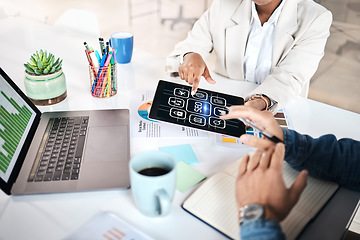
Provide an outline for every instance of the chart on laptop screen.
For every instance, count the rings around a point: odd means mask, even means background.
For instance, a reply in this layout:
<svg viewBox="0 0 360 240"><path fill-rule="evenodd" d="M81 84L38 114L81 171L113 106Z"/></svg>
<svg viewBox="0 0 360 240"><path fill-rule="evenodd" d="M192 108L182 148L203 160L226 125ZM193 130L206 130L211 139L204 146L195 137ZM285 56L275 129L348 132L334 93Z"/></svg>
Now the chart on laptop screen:
<svg viewBox="0 0 360 240"><path fill-rule="evenodd" d="M7 82L1 79L0 84L0 155L0 177L7 182L16 160L20 152L22 146L29 131L32 122L33 122L35 115L31 108L27 106L23 99L19 96Z"/></svg>

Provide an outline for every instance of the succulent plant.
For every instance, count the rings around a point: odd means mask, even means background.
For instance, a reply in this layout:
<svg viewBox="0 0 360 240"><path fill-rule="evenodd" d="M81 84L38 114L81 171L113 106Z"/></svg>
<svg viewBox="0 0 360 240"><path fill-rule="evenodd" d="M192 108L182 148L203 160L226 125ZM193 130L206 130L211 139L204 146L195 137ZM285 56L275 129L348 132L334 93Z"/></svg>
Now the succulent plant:
<svg viewBox="0 0 360 240"><path fill-rule="evenodd" d="M53 73L61 69L62 65L62 59L61 61L59 57L55 62L55 58L54 55L49 52L49 55L46 50L44 52L41 48L40 51L36 51L31 57L29 62L24 64L27 73L35 75L44 75Z"/></svg>

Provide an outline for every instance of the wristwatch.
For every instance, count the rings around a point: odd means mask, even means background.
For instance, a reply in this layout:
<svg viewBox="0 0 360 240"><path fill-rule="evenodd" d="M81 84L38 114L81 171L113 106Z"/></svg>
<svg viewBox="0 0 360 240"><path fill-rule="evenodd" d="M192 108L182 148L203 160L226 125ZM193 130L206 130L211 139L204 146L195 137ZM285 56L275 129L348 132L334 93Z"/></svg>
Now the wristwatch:
<svg viewBox="0 0 360 240"><path fill-rule="evenodd" d="M268 110L272 108L276 103L277 105L277 102L272 99L264 94L255 94L251 96L250 97L247 101L250 101L256 99L263 99L261 100L265 101L265 105L266 105L264 109L262 110ZM268 98L270 101L270 103L268 103L268 101L264 98Z"/></svg>
<svg viewBox="0 0 360 240"><path fill-rule="evenodd" d="M245 221L261 219L265 218L265 206L264 206L257 204L249 204L251 205L246 205L240 208L239 211L240 217L239 224L242 225Z"/></svg>

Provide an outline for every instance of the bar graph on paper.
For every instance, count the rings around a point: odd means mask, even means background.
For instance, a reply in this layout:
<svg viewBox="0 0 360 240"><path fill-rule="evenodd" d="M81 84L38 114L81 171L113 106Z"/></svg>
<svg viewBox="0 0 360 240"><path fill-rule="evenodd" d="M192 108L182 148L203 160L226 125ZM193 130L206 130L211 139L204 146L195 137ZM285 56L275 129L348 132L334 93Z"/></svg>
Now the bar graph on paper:
<svg viewBox="0 0 360 240"><path fill-rule="evenodd" d="M32 109L28 107L23 99L18 96L16 92L6 83L1 82L0 85L0 151L0 176L3 180L7 181L10 173L14 165L14 160L19 156L20 149L29 130L29 123L34 119Z"/></svg>
<svg viewBox="0 0 360 240"><path fill-rule="evenodd" d="M114 228L108 230L104 233L103 234L103 238L106 240L122 240L126 235L126 234L116 227L112 227Z"/></svg>
<svg viewBox="0 0 360 240"><path fill-rule="evenodd" d="M88 222L79 228L74 232L63 240L74 240L72 239L81 240L95 239L104 240L154 240L153 238L147 235L126 221L120 218L116 214L109 212L99 212Z"/></svg>

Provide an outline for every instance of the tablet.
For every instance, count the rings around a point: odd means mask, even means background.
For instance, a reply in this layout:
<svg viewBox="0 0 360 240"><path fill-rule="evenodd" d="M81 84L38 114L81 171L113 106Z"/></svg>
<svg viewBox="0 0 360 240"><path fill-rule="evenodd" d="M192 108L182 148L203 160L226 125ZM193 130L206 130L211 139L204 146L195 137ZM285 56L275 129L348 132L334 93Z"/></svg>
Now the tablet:
<svg viewBox="0 0 360 240"><path fill-rule="evenodd" d="M231 136L238 137L245 133L245 126L240 120L236 119L225 120L218 118L222 115L228 113L227 107L234 105L243 105L245 100L241 97L211 91L199 88L194 96L190 95L192 87L188 85L184 85L166 81L160 80L157 87L149 114L149 118L152 119L180 125Z"/></svg>

